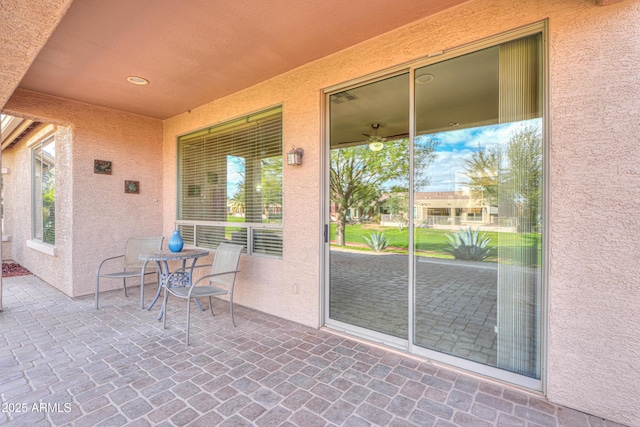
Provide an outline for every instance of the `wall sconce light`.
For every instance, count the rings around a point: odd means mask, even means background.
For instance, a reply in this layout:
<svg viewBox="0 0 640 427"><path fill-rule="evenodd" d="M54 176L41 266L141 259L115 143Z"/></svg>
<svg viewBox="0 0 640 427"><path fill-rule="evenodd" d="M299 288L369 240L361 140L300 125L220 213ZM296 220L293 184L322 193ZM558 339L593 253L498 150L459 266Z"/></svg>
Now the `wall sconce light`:
<svg viewBox="0 0 640 427"><path fill-rule="evenodd" d="M292 150L287 153L287 164L291 166L295 166L303 164L302 163L303 150L301 148L297 148L294 146L292 146Z"/></svg>

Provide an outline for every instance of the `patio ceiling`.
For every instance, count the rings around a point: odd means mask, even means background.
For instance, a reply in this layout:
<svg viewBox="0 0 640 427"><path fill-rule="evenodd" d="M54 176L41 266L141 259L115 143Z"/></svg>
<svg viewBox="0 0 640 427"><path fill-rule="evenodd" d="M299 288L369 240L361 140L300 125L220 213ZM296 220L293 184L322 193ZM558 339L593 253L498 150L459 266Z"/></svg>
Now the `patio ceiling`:
<svg viewBox="0 0 640 427"><path fill-rule="evenodd" d="M168 118L243 89L401 26L463 3L468 0L404 0L400 3L395 0L325 0L319 3L294 0L262 1L243 0L227 1L193 0L178 3L170 0L83 0L74 1L19 83L19 87L38 92L162 119ZM146 86L134 86L125 79L131 75L143 77L151 83ZM16 0L23 6L28 0Z"/></svg>

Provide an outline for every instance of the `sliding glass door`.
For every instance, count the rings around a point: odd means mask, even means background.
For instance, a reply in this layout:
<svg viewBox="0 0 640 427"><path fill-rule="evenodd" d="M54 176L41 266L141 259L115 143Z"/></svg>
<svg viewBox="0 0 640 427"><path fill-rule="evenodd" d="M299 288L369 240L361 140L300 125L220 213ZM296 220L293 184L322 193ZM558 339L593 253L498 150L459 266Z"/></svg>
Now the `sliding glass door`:
<svg viewBox="0 0 640 427"><path fill-rule="evenodd" d="M413 192L415 241L414 314L413 343L420 347L535 378L540 378L540 333L542 194L542 106L541 37L537 34L416 69L415 74L415 150L427 143L436 146L432 163L414 170L416 178ZM436 258L430 255L439 252L442 256Z"/></svg>
<svg viewBox="0 0 640 427"><path fill-rule="evenodd" d="M409 136L409 72L404 73L333 94L329 97L331 137L329 160L330 188L330 238L329 319L406 341L408 332L408 227L409 161L410 157Z"/></svg>
<svg viewBox="0 0 640 427"><path fill-rule="evenodd" d="M543 133L543 49L542 32L531 31L523 35L420 64L378 81L342 88L328 94L330 149L328 155L328 224L326 240L328 248L326 318L327 325L452 364L535 388L540 388L544 308L543 265Z"/></svg>

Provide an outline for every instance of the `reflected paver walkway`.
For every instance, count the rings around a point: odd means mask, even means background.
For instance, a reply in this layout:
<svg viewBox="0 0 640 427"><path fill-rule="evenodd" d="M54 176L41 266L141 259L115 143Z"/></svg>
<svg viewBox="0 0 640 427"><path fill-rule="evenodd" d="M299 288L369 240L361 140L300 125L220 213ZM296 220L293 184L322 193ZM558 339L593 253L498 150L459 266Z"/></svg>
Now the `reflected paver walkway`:
<svg viewBox="0 0 640 427"><path fill-rule="evenodd" d="M168 330L163 330L156 311L139 310L137 298L124 298L122 291L104 292L100 311L95 310L92 296L70 299L32 275L3 279L4 311L0 312L0 397L3 409L0 413L0 426L323 426L327 425L346 426L613 426L618 425L583 413L548 403L546 399L322 330L315 329L242 307L236 310L237 329L231 326L227 304L216 300L217 316L213 320L208 312L192 314L192 346L184 346L184 301L169 303Z"/></svg>
<svg viewBox="0 0 640 427"><path fill-rule="evenodd" d="M492 366L497 366L497 343L495 327L497 319L497 269L494 264L453 261L419 257L415 265L416 288L413 299L416 307L415 322L415 343L420 346ZM330 318L407 340L408 310L408 256L390 253L377 254L333 249L331 253L331 283Z"/></svg>

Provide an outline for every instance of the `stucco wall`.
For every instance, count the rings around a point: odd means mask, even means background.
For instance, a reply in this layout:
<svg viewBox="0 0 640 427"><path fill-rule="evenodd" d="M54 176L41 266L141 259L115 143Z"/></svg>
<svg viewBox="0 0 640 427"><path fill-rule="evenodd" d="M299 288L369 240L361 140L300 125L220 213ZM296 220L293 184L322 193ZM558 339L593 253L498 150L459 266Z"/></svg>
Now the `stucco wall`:
<svg viewBox="0 0 640 427"><path fill-rule="evenodd" d="M283 132L285 136L285 152L294 144L305 149L304 164L299 167L284 167L284 236L283 240L284 250L282 259L243 256L240 265L242 272L238 277L234 299L237 303L315 327L319 327L319 233L320 212L318 208L319 141L319 128L317 112L319 97L317 90L310 90L303 94L296 92L291 97L286 94L286 82L281 82L274 92L266 84L258 94L248 91L218 103L213 103L165 122L164 143L164 179L166 183L163 194L165 217L164 225L165 235L173 231L176 214L176 183L177 149L176 136L190 130L279 104L283 104ZM314 132L309 134L308 125L315 122Z"/></svg>
<svg viewBox="0 0 640 427"><path fill-rule="evenodd" d="M15 173L14 180L16 196L14 238L14 258L21 264L68 295L77 296L93 293L95 288L95 271L101 259L124 253L126 239L131 236L162 235L162 123L155 119L56 98L18 89L7 103L5 111L10 114L21 115L64 126L68 131L68 139L63 143L56 142L56 256L50 256L26 247L24 243L30 236L30 230L23 221L30 216L30 164L29 151L17 146L16 163L11 168ZM95 159L112 161L112 175L102 175L93 173ZM140 194L124 194L124 180L140 180ZM101 281L101 291L121 287L121 281Z"/></svg>
<svg viewBox="0 0 640 427"><path fill-rule="evenodd" d="M482 0L470 2L425 20L420 21L303 67L226 98L164 121L164 234L172 230L175 216L176 135L281 103L284 111L284 151L294 144L305 150L303 167L285 167L284 256L282 261L245 257L241 263L243 271L237 302L315 327L319 316L320 226L320 154L322 119L321 89L443 50L468 43L540 20L549 19L551 166L549 324L548 372L546 376L547 395L554 402L631 425L640 425L640 364L640 337L637 242L640 177L638 147L640 99L637 95L640 72L640 3L630 0L602 8L591 0L514 2L507 0ZM293 293L293 284L299 284L300 294Z"/></svg>
<svg viewBox="0 0 640 427"><path fill-rule="evenodd" d="M548 392L551 399L595 413L601 413L625 424L640 426L640 259L638 255L640 220L636 213L640 210L640 100L638 96L640 85L640 2L627 1L616 5L588 10L565 11L552 21L552 69L551 202L550 343Z"/></svg>
<svg viewBox="0 0 640 427"><path fill-rule="evenodd" d="M3 241L2 244L2 261L9 261L13 260L13 248L9 241Z"/></svg>
<svg viewBox="0 0 640 427"><path fill-rule="evenodd" d="M2 238L7 240L2 240L2 249L1 251L2 261L7 261L14 260L12 239L13 239L11 226L13 225L13 211L4 209L3 213L4 225L2 232ZM6 167L6 164L14 164L14 154L12 150L2 151L2 171L3 187L2 191L4 200L10 200L13 198L12 189L12 185L13 177L11 168Z"/></svg>
<svg viewBox="0 0 640 427"><path fill-rule="evenodd" d="M50 126L37 132L33 132L11 148L3 151L3 164L12 172L6 177L7 181L4 206L5 210L5 223L8 233L12 235L10 243L12 247L13 259L66 294L72 295L72 273L70 252L71 248L70 233L63 232L71 227L72 221L70 209L56 209L56 235L55 256L27 247L27 242L32 240L33 219L32 210L32 146L50 135L55 135L56 143L56 207L60 207L65 203L70 203L72 187L71 175L68 166L71 156L71 130L65 126L58 126L55 130Z"/></svg>

